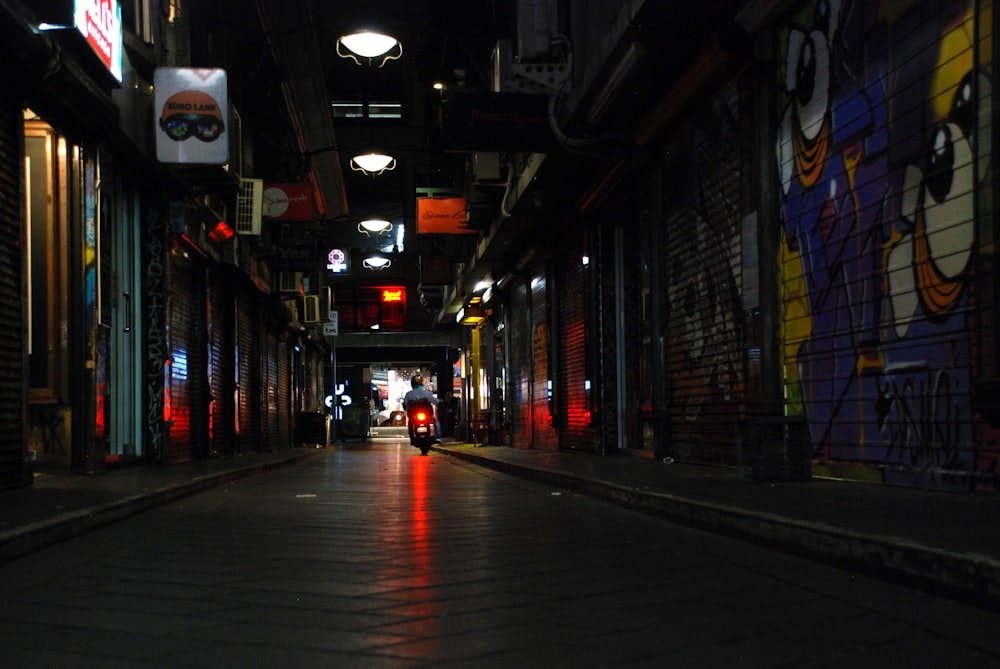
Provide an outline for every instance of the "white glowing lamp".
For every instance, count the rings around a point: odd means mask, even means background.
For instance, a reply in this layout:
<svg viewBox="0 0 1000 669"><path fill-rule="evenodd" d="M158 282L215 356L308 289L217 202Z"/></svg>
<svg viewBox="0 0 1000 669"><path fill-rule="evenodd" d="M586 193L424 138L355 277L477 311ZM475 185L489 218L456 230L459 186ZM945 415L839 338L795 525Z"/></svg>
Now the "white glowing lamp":
<svg viewBox="0 0 1000 669"><path fill-rule="evenodd" d="M394 157L385 154L373 153L360 154L353 157L349 163L353 171L361 171L367 174L380 174L385 171L394 169L396 162Z"/></svg>
<svg viewBox="0 0 1000 669"><path fill-rule="evenodd" d="M370 233L380 233L388 231L392 227L392 223L390 221L382 219L366 219L359 222L358 230L366 235Z"/></svg>
<svg viewBox="0 0 1000 669"><path fill-rule="evenodd" d="M370 60L381 57L380 67L388 61L400 58L402 54L402 45L397 39L389 35L368 31L360 31L353 34L341 36L337 42L337 54L344 58L350 58L360 65L359 57ZM398 49L397 54L389 54L394 49ZM349 51L345 52L341 51L341 45Z"/></svg>

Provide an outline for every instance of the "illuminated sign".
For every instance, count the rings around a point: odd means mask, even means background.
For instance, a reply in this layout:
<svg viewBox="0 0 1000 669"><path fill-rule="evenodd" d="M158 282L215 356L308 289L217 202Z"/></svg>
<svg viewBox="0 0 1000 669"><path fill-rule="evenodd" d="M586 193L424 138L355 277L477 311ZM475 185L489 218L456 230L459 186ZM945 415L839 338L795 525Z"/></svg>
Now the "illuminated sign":
<svg viewBox="0 0 1000 669"><path fill-rule="evenodd" d="M326 266L328 270L335 274L343 274L349 272L349 260L346 252L343 249L335 248L329 251L327 257L328 262Z"/></svg>
<svg viewBox="0 0 1000 669"><path fill-rule="evenodd" d="M404 293L403 288L394 288L390 289L382 289L382 302L386 303L391 302L402 302Z"/></svg>
<svg viewBox="0 0 1000 669"><path fill-rule="evenodd" d="M74 0L74 25L118 82L123 81L122 64L122 36L121 11L117 0Z"/></svg>
<svg viewBox="0 0 1000 669"><path fill-rule="evenodd" d="M228 96L227 75L224 69L213 69L160 67L154 71L154 111L156 115L156 141L157 159L163 163L223 165L229 161L228 120Z"/></svg>

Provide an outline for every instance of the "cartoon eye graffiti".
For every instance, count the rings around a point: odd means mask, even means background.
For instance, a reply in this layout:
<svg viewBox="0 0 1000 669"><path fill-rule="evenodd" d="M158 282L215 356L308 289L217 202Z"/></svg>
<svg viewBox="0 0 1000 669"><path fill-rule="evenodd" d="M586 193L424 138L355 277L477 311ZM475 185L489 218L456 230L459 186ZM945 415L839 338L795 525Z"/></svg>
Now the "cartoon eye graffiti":
<svg viewBox="0 0 1000 669"><path fill-rule="evenodd" d="M966 137L972 137L975 130L975 107L973 99L973 84L972 73L968 73L963 78L958 86L948 115L949 119L958 125Z"/></svg>
<svg viewBox="0 0 1000 669"><path fill-rule="evenodd" d="M802 106L807 105L812 97L816 80L816 67L815 46L811 37L807 37L802 44L796 69L795 80L796 87L795 92L798 103Z"/></svg>
<svg viewBox="0 0 1000 669"><path fill-rule="evenodd" d="M920 164L907 166L904 179L901 216L911 229L892 244L887 259L887 274L895 329L898 337L905 337L921 303L928 318L934 319L947 315L961 296L964 283L962 276L971 256L974 239L973 211L975 170L973 149L966 134L957 123L946 121L932 128ZM960 89L956 95L966 95Z"/></svg>
<svg viewBox="0 0 1000 669"><path fill-rule="evenodd" d="M790 35L789 54L789 78L786 82L787 90L794 95L798 128L807 141L814 141L820 133L828 113L830 76L829 50L824 33L817 31L807 33L798 32Z"/></svg>
<svg viewBox="0 0 1000 669"><path fill-rule="evenodd" d="M973 239L974 173L973 152L968 140L959 126L953 123L943 123L933 132L925 157L924 187L927 195L923 203L927 248L930 258L943 277L952 278L958 276L965 268L971 253Z"/></svg>
<svg viewBox="0 0 1000 669"><path fill-rule="evenodd" d="M937 202L945 201L952 187L955 158L955 152L952 142L952 136L948 125L941 125L933 134L926 151L924 170L924 179L928 194Z"/></svg>
<svg viewBox="0 0 1000 669"><path fill-rule="evenodd" d="M823 170L829 152L830 136L831 74L831 51L838 28L841 11L841 0L820 0L815 7L810 28L792 27L787 35L784 75L784 87L790 102L782 117L776 145L776 153L782 190L787 196L796 177L806 189L815 186Z"/></svg>

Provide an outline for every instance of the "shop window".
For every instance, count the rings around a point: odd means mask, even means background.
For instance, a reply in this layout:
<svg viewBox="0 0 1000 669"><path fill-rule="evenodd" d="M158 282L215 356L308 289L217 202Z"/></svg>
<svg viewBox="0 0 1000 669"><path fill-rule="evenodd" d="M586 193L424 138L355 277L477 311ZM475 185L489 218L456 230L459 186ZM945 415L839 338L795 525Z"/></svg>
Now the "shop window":
<svg viewBox="0 0 1000 669"><path fill-rule="evenodd" d="M67 388L68 304L67 296L68 260L66 256L69 206L74 191L72 175L80 175L80 148L70 145L49 126L38 120L29 111L25 124L25 204L27 251L28 331L30 397L34 402L52 402L65 401Z"/></svg>
<svg viewBox="0 0 1000 669"><path fill-rule="evenodd" d="M150 0L123 0L120 4L122 16L122 23L123 29L130 31L138 37L144 43L151 44L153 40L151 18Z"/></svg>

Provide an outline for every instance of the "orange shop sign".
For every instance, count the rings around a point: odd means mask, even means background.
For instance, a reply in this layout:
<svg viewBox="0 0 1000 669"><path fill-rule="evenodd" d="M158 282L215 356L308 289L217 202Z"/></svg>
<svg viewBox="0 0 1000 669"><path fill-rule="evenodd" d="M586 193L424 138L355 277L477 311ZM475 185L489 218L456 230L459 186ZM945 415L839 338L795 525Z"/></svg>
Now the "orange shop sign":
<svg viewBox="0 0 1000 669"><path fill-rule="evenodd" d="M465 226L469 219L465 199L458 197L443 198L435 197L417 198L417 225L419 234L464 234L473 233L476 231Z"/></svg>

